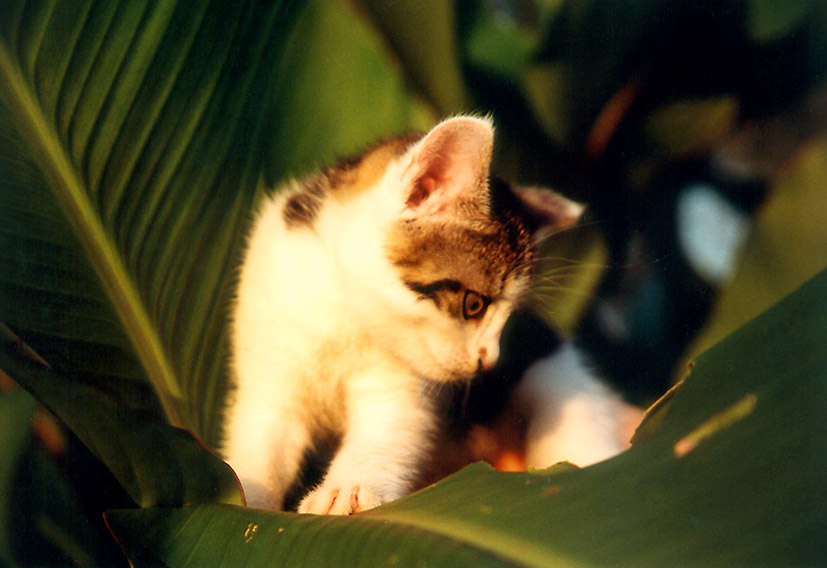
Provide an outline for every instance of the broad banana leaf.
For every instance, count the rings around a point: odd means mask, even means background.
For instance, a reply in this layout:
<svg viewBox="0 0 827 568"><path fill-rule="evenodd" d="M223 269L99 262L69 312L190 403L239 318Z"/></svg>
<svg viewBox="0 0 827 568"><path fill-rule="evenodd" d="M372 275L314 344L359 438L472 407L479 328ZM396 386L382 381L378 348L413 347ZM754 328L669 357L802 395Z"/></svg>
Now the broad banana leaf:
<svg viewBox="0 0 827 568"><path fill-rule="evenodd" d="M159 411L171 422L208 438L216 431L215 410L223 388L225 318L232 272L272 131L273 92L289 24L296 9L292 2L196 2L165 0L94 4L81 2L3 2L0 26L0 318L60 370L85 379L135 405Z"/></svg>

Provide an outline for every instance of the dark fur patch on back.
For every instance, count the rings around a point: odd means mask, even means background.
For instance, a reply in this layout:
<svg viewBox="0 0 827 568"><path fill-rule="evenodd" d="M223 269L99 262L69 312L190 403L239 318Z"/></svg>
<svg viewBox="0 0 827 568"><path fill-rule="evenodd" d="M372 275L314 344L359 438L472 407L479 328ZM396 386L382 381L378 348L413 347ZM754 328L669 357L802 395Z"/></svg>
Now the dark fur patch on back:
<svg viewBox="0 0 827 568"><path fill-rule="evenodd" d="M342 198L367 188L381 178L390 161L399 157L415 142L422 137L421 133L413 133L384 141L361 154L341 160L334 166L307 180L304 187L289 198L285 204L282 214L287 227L292 228L304 227L312 228L325 198L330 194Z"/></svg>
<svg viewBox="0 0 827 568"><path fill-rule="evenodd" d="M285 223L288 228L295 228L301 226L312 227L318 213L321 207L323 198L326 192L327 181L322 176L318 176L307 186L301 191L295 194L288 199L282 212Z"/></svg>
<svg viewBox="0 0 827 568"><path fill-rule="evenodd" d="M331 192L335 192L340 197L355 193L370 187L383 176L389 163L403 154L415 142L421 138L421 134L413 133L384 141L370 148L360 155L342 160L335 166L329 169L325 173Z"/></svg>

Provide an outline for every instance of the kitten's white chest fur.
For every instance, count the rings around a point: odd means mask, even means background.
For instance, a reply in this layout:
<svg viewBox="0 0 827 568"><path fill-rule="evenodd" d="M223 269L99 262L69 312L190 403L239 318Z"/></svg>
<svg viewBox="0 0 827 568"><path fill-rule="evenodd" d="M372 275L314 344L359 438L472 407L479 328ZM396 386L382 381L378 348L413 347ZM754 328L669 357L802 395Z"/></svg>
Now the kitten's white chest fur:
<svg viewBox="0 0 827 568"><path fill-rule="evenodd" d="M504 184L487 178L494 133L489 120L464 117L444 121L424 136L409 136L388 141L359 157L285 189L264 202L253 225L240 275L231 333L233 389L228 403L224 455L240 476L249 505L278 509L298 474L304 455L318 437L333 433L341 442L323 482L301 501L299 512L349 514L398 498L409 491L431 449L436 426L434 394L442 382L464 380L497 361L500 329L527 287L534 260L532 233L570 223L580 212L571 203L547 193L514 193Z"/></svg>
<svg viewBox="0 0 827 568"><path fill-rule="evenodd" d="M239 283L239 300L234 316L233 354L237 382L226 446L228 460L240 473L249 505L280 509L285 492L294 480L305 451L312 446L313 437L323 431L338 434L349 432L326 486L302 505L307 512L343 512L370 507L401 495L406 487L405 471L416 470L409 457L420 455L427 438L427 404L409 371L381 349L375 349L374 327L388 326L386 307L377 297L366 299L373 287L387 285L385 270L373 261L378 236L369 224L360 234L356 225L335 227L337 241L331 242L331 235L309 230L290 231L281 218L285 196L265 203L252 235ZM395 473L389 474L383 465L397 453ZM392 427L404 432L388 444L385 436ZM353 217L359 210L336 212ZM373 316L365 301L376 303ZM356 466L364 466L364 474L356 476ZM366 279L361 289L350 284ZM362 255L354 254L361 244Z"/></svg>

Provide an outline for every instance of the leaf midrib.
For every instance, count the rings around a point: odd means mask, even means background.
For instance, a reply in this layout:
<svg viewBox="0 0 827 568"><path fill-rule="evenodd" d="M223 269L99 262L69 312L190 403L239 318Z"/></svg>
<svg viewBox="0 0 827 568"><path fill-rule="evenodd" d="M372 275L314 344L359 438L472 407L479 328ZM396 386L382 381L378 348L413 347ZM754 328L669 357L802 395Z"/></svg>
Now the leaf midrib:
<svg viewBox="0 0 827 568"><path fill-rule="evenodd" d="M84 250L87 257L143 366L170 423L185 428L189 427L178 407L182 397L179 381L163 348L160 338L147 313L133 280L127 270L114 243L104 229L100 216L91 203L87 189L70 160L55 130L51 127L36 98L25 80L22 72L4 43L0 42L0 93L20 134L31 150L54 195Z"/></svg>

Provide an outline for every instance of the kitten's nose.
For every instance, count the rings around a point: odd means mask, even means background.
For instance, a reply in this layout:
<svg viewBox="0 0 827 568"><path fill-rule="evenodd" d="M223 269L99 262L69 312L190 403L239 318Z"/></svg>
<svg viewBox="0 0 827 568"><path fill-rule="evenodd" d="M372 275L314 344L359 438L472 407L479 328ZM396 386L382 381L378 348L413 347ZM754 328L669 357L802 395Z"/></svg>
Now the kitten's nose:
<svg viewBox="0 0 827 568"><path fill-rule="evenodd" d="M494 366L498 358L498 347L483 346L478 349L478 368L482 371L488 371Z"/></svg>

